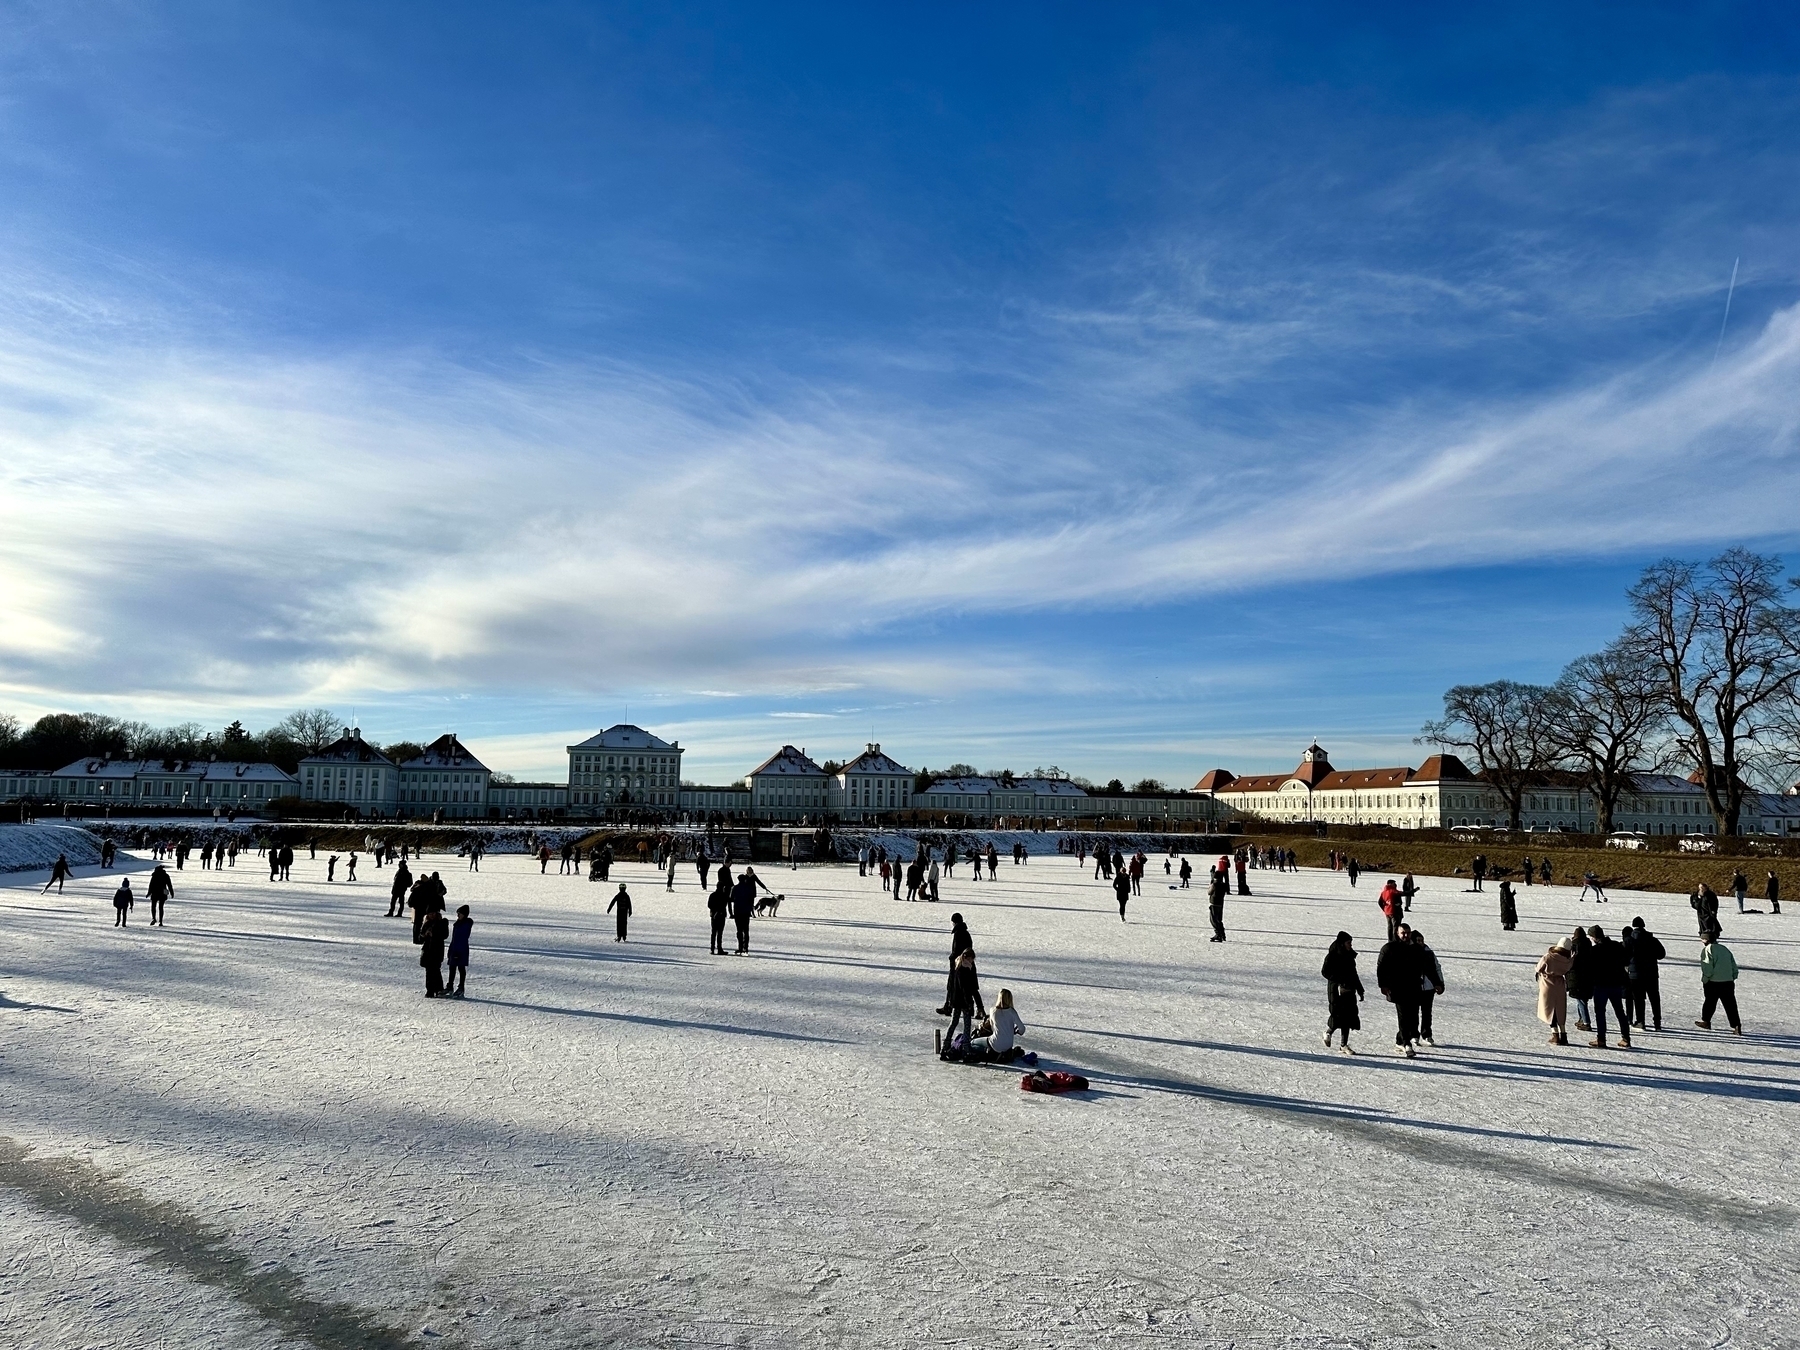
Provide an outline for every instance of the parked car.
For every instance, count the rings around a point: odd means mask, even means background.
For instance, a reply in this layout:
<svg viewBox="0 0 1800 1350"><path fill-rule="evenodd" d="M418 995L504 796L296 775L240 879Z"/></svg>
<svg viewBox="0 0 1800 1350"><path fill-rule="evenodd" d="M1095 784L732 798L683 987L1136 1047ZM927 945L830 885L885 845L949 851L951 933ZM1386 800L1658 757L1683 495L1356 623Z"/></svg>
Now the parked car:
<svg viewBox="0 0 1800 1350"><path fill-rule="evenodd" d="M1641 832L1623 831L1615 831L1606 838L1606 846L1610 848L1637 850L1644 850L1648 848L1648 837Z"/></svg>
<svg viewBox="0 0 1800 1350"><path fill-rule="evenodd" d="M1679 838L1677 846L1679 851L1687 853L1717 853L1717 840L1713 836L1691 834Z"/></svg>

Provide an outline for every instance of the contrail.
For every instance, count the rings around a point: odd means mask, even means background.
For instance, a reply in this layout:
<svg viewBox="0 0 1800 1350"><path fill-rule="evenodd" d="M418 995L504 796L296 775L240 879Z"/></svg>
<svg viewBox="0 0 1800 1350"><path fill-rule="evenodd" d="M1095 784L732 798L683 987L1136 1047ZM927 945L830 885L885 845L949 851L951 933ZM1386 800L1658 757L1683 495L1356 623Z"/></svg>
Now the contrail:
<svg viewBox="0 0 1800 1350"><path fill-rule="evenodd" d="M1741 257L1735 259L1719 336L1709 370L1714 366L1721 349L1728 321L1732 297L1735 289L1735 282Z"/></svg>

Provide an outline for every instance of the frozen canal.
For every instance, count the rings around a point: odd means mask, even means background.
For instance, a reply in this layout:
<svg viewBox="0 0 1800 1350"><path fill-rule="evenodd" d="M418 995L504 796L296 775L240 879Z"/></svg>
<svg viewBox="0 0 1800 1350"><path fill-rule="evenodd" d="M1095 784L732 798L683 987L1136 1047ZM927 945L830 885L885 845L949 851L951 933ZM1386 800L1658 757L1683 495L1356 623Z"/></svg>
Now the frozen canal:
<svg viewBox="0 0 1800 1350"><path fill-rule="evenodd" d="M1534 1014L1533 965L1548 943L1598 911L1565 888L1522 890L1520 931L1500 932L1493 900L1429 878L1414 913L1446 969L1436 1051L1397 1060L1389 1012L1374 989L1378 876L1250 874L1257 896L1228 903L1229 943L1208 943L1204 890L1169 890L1158 861L1122 925L1109 889L1067 859L1041 857L976 886L959 869L939 905L896 903L852 866L763 873L787 898L778 918L754 921L751 958L709 957L703 896L689 867L671 895L647 867L619 866L638 904L629 943L614 943L605 887L495 855L473 876L456 857L426 858L478 920L466 1001L426 1001L407 922L384 917L388 875L362 858L359 883L326 885L324 857L272 886L252 853L232 872L181 871L166 929L110 927L113 880L84 871L61 898L25 874L0 878L0 1344L38 1347L1051 1345L1751 1347L1800 1344L1800 1171L1792 1142L1800 1112L1800 918L1723 914L1749 1036L1699 1032L1694 920L1682 896L1620 895L1598 910L1614 932L1639 913L1670 947L1663 978L1668 1034L1643 1034L1632 1052L1549 1047ZM954 909L970 921L987 999L1009 986L1046 1066L1084 1071L1095 1090L1067 1099L1022 1094L1016 1070L945 1065L931 1055ZM1369 998L1355 1058L1323 1051L1322 953L1339 927L1356 933Z"/></svg>

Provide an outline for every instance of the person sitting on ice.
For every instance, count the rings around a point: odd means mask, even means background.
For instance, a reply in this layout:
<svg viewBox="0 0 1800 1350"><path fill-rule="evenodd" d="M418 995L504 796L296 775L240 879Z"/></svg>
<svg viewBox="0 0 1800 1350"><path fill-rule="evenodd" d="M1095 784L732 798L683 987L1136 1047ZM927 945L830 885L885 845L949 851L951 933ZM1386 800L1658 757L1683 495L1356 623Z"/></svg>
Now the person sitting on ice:
<svg viewBox="0 0 1800 1350"><path fill-rule="evenodd" d="M1027 1031L1015 1008L1010 989L1001 988L990 1018L992 1030L987 1034L976 1038L970 1044L970 1052L1008 1063L1025 1052L1015 1043Z"/></svg>

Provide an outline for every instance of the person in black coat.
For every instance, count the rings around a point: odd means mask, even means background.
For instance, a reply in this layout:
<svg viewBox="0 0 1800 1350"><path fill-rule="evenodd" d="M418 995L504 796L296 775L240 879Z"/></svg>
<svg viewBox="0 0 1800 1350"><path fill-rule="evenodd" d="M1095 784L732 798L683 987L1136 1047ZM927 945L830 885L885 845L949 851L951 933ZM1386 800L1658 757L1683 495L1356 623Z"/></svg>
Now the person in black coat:
<svg viewBox="0 0 1800 1350"><path fill-rule="evenodd" d="M414 879L404 860L398 863L391 883L390 904L386 917L395 917L404 916L407 895Z"/></svg>
<svg viewBox="0 0 1800 1350"><path fill-rule="evenodd" d="M731 912L735 924L737 939L737 954L747 954L749 950L749 928L755 905L757 880L751 870L747 869L733 886L731 892Z"/></svg>
<svg viewBox="0 0 1800 1350"><path fill-rule="evenodd" d="M1709 885L1703 882L1696 886L1690 897L1690 906L1696 911L1699 935L1704 939L1709 933L1716 938L1723 933L1718 918L1719 898Z"/></svg>
<svg viewBox="0 0 1800 1350"><path fill-rule="evenodd" d="M450 934L449 923L440 909L431 913L422 926L420 964L425 970L426 998L443 997L444 989L442 968L446 942Z"/></svg>
<svg viewBox="0 0 1800 1350"><path fill-rule="evenodd" d="M959 1022L963 1024L968 1041L973 1041L976 1010L985 1018L986 1013L979 987L979 982L972 949L965 949L953 965L950 981L951 1024L943 1042L944 1052L948 1052Z"/></svg>
<svg viewBox="0 0 1800 1350"><path fill-rule="evenodd" d="M614 912L616 926L615 941L622 942L627 940L628 923L632 910L632 900L628 893L626 883L622 882L619 888L607 907L607 912Z"/></svg>
<svg viewBox="0 0 1800 1350"><path fill-rule="evenodd" d="M1780 879L1774 871L1770 870L1767 874L1765 895L1770 904L1772 914L1780 914Z"/></svg>
<svg viewBox="0 0 1800 1350"><path fill-rule="evenodd" d="M1588 971L1591 990L1596 1038L1589 1043L1592 1048L1607 1048L1607 1011L1610 1004L1617 1017L1619 1026L1619 1048L1630 1048L1630 1025L1624 999L1627 976L1626 972L1627 952L1623 945L1609 938L1601 925L1594 925L1588 931L1593 945L1588 958Z"/></svg>
<svg viewBox="0 0 1800 1350"><path fill-rule="evenodd" d="M1662 1031L1659 979L1659 963L1667 954L1663 944L1646 927L1640 915L1624 931L1621 943L1626 952L1626 973L1632 1025L1642 1029L1646 1024L1646 1004L1650 1014L1653 1029Z"/></svg>
<svg viewBox="0 0 1800 1350"><path fill-rule="evenodd" d="M731 889L727 872L721 872L717 884L710 893L707 901L710 924L710 941L709 954L724 955L723 938L724 929L731 903Z"/></svg>
<svg viewBox="0 0 1800 1350"><path fill-rule="evenodd" d="M1383 945L1378 958L1376 979L1383 996L1394 1005L1397 1020L1396 1051L1410 1058L1416 1055L1415 1044L1419 1038L1418 1022L1421 991L1426 974L1423 949L1412 942L1410 925L1402 924L1397 927L1395 939Z"/></svg>
<svg viewBox="0 0 1800 1350"><path fill-rule="evenodd" d="M152 926L166 926L164 920L166 900L174 894L173 882L163 865L159 864L153 870L148 886L148 897L150 905L150 922Z"/></svg>
<svg viewBox="0 0 1800 1350"><path fill-rule="evenodd" d="M1518 923L1515 892L1510 880L1503 879L1499 885L1500 917L1503 931L1514 931Z"/></svg>
<svg viewBox="0 0 1800 1350"><path fill-rule="evenodd" d="M1226 942L1226 933L1224 925L1224 909L1229 887L1226 870L1222 867L1216 867L1212 872L1209 887L1209 917L1214 935L1208 940L1214 942Z"/></svg>
<svg viewBox="0 0 1800 1350"><path fill-rule="evenodd" d="M129 877L124 877L113 898L113 904L116 912L115 927L128 927L127 917L134 900Z"/></svg>
<svg viewBox="0 0 1800 1350"><path fill-rule="evenodd" d="M1125 922L1127 903L1131 894L1131 878L1126 872L1122 871L1115 876L1113 886L1118 904L1120 920Z"/></svg>
<svg viewBox="0 0 1800 1350"><path fill-rule="evenodd" d="M972 936L967 928L962 915L958 912L951 915L952 934L948 976L944 1003L937 1011L938 1015L951 1015L954 1004L954 993L958 960L964 952L973 952Z"/></svg>
<svg viewBox="0 0 1800 1350"><path fill-rule="evenodd" d="M1334 1030L1341 1033L1343 1053L1352 1053L1349 1041L1350 1031L1361 1029L1359 1006L1365 992L1356 965L1357 956L1351 934L1341 930L1327 951L1320 973L1327 983L1328 1023L1323 1037L1326 1048L1330 1047Z"/></svg>

